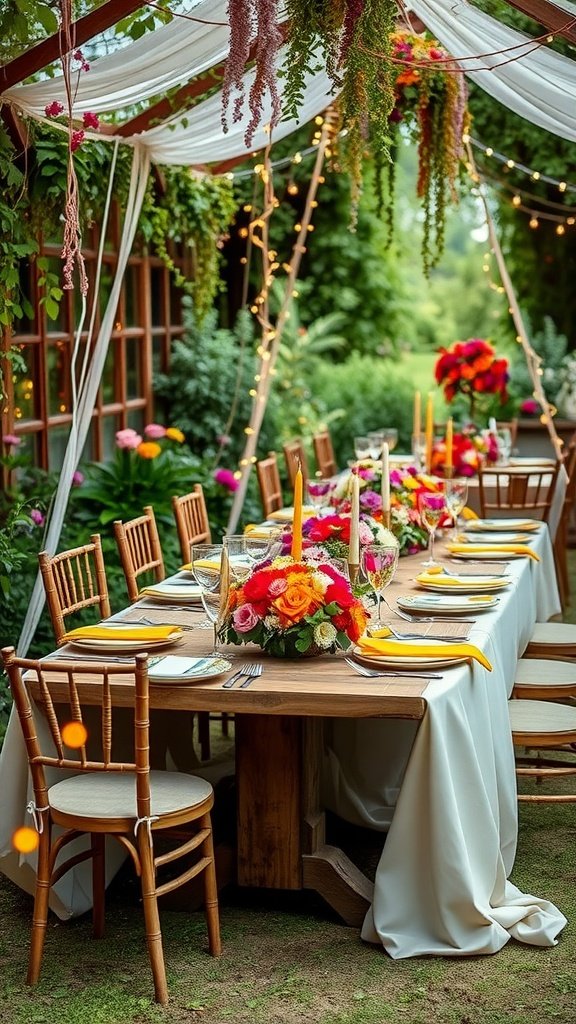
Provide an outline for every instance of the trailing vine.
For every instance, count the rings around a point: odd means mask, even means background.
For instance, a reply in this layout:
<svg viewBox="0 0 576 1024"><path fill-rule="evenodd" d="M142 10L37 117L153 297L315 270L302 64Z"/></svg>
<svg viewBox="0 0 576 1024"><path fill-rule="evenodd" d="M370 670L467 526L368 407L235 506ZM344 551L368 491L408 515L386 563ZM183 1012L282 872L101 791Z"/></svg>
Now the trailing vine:
<svg viewBox="0 0 576 1024"><path fill-rule="evenodd" d="M163 177L163 189L160 194L158 187L151 184L148 189L139 223L143 236L173 275L176 284L192 297L198 319L202 319L210 308L221 285L219 271L220 261L219 247L226 236L237 207L232 184L227 178L198 175L186 168L166 168ZM169 240L181 243L190 250L193 273L188 277L177 267L169 252L167 244Z"/></svg>

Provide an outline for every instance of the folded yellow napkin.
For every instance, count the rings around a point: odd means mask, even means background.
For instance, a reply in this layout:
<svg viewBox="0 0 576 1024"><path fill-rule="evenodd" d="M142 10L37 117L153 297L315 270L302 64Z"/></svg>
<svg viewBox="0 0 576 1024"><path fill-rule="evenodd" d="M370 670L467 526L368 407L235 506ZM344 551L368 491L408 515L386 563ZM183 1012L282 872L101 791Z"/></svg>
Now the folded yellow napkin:
<svg viewBox="0 0 576 1024"><path fill-rule="evenodd" d="M470 588L470 577L457 578L442 573L438 574L431 570L422 572L416 577L416 581L424 585L431 585L440 583L444 586L454 587L455 589L465 587ZM488 584L492 585L496 583L503 585L506 581L499 577L482 577L479 584Z"/></svg>
<svg viewBox="0 0 576 1024"><path fill-rule="evenodd" d="M482 652L474 645L467 642L439 643L432 640L428 643L417 645L406 641L361 637L356 646L361 653L371 657L376 656L422 658L469 658L477 661L489 671L492 671L492 665Z"/></svg>
<svg viewBox="0 0 576 1024"><path fill-rule="evenodd" d="M64 639L70 642L77 639L128 640L158 640L175 638L182 635L182 629L177 625L166 625L150 626L134 624L132 625L126 624L126 626L118 627L102 625L85 626L74 629L65 634Z"/></svg>
<svg viewBox="0 0 576 1024"><path fill-rule="evenodd" d="M259 539L266 539L270 538L275 528L276 527L262 527L252 524L248 524L244 530L244 534L248 535L251 537Z"/></svg>
<svg viewBox="0 0 576 1024"><path fill-rule="evenodd" d="M496 553L514 553L528 556L536 561L540 561L539 557L527 544L497 544L447 543L448 550L453 553L485 553L489 552Z"/></svg>
<svg viewBox="0 0 576 1024"><path fill-rule="evenodd" d="M467 506L465 506L460 514L464 520L469 521L478 519L478 515L470 508Z"/></svg>
<svg viewBox="0 0 576 1024"><path fill-rule="evenodd" d="M198 568L211 569L216 572L220 572L220 562L207 559L199 559L194 563ZM187 563L180 567L180 571L193 571L192 563Z"/></svg>

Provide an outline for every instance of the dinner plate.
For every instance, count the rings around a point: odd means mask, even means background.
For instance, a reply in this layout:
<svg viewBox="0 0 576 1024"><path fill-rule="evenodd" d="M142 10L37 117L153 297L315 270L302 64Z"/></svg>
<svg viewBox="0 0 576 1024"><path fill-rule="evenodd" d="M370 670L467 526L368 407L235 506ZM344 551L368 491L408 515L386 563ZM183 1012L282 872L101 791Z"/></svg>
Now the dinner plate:
<svg viewBox="0 0 576 1024"><path fill-rule="evenodd" d="M491 551L467 551L451 552L450 557L454 559L467 560L487 560L491 561L500 560L507 561L512 559L516 559L528 557L525 553L518 552L490 550Z"/></svg>
<svg viewBox="0 0 576 1024"><path fill-rule="evenodd" d="M75 647L79 647L85 650L99 651L109 651L131 653L136 653L173 645L182 642L184 634L178 633L173 638L129 640L125 639L85 639L77 638L68 642Z"/></svg>
<svg viewBox="0 0 576 1024"><path fill-rule="evenodd" d="M173 684L190 685L194 683L221 676L232 668L232 662L220 656L210 656L198 658L167 655L150 658L148 662L148 673L150 681L156 684Z"/></svg>
<svg viewBox="0 0 576 1024"><path fill-rule="evenodd" d="M186 603L197 604L201 603L201 588L196 582L191 580L180 579L177 581L171 582L165 581L145 587L139 594L140 597L151 597L155 600L170 603Z"/></svg>
<svg viewBox="0 0 576 1024"><path fill-rule="evenodd" d="M542 524L540 521L532 519L519 519L502 518L498 519L485 519L471 520L466 523L466 532L501 532L502 530L527 531L538 530Z"/></svg>
<svg viewBox="0 0 576 1024"><path fill-rule="evenodd" d="M555 464L555 460L547 457L538 458L528 457L512 457L509 462L509 466L512 468L517 468L521 469L533 467L540 469L543 468L554 468Z"/></svg>
<svg viewBox="0 0 576 1024"><path fill-rule="evenodd" d="M496 544L516 544L520 543L524 544L529 543L535 538L524 534L512 533L496 533L495 530L485 542L491 545ZM463 536L466 541L476 544L481 543L478 537L465 532Z"/></svg>
<svg viewBox="0 0 576 1024"><path fill-rule="evenodd" d="M444 667L460 664L468 660L464 657L454 657L448 658L410 655L403 657L396 655L371 655L363 653L360 648L354 646L352 653L358 661L371 667L378 667L400 669L416 669ZM430 640L419 641L411 639L410 646L430 646ZM455 639L454 643L462 642Z"/></svg>
<svg viewBox="0 0 576 1024"><path fill-rule="evenodd" d="M488 593L495 590L503 589L510 585L511 580L507 577L495 578L478 577L471 576L466 578L461 577L461 581L456 587L440 580L427 582L422 582L417 579L414 581L423 589L454 596L464 594Z"/></svg>
<svg viewBox="0 0 576 1024"><path fill-rule="evenodd" d="M398 598L397 603L400 608L410 611L434 612L436 614L454 614L463 613L468 614L482 612L494 608L499 602L499 598L491 595L464 595L446 596L422 594L417 594Z"/></svg>

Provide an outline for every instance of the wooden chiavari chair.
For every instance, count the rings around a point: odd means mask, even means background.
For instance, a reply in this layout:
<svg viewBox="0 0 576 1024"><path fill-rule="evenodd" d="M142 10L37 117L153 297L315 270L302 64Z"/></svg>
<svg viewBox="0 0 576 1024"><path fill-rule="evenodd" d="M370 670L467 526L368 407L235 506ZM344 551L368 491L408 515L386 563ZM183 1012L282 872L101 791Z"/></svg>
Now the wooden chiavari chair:
<svg viewBox="0 0 576 1024"><path fill-rule="evenodd" d="M270 451L268 456L256 463L256 470L259 487L264 518L267 519L271 512L281 509L284 503L276 453Z"/></svg>
<svg viewBox="0 0 576 1024"><path fill-rule="evenodd" d="M96 608L100 619L108 618L111 613L104 561L102 551L100 534L90 536L90 543L52 556L45 551L40 552L38 557L40 570L46 595L47 604L57 644L62 644L66 628L65 620L70 616L90 607Z"/></svg>
<svg viewBox="0 0 576 1024"><path fill-rule="evenodd" d="M152 573L156 582L161 582L165 577L164 562L154 512L152 506L145 506L143 515L127 522L114 521L114 532L121 563L125 578L130 602L135 602L139 597L138 578L146 573Z"/></svg>
<svg viewBox="0 0 576 1024"><path fill-rule="evenodd" d="M557 463L555 467L518 469L514 467L493 467L481 466L478 473L480 512L482 518L490 517L494 512L521 513L526 517L547 521L550 511L561 463Z"/></svg>
<svg viewBox="0 0 576 1024"><path fill-rule="evenodd" d="M307 459L302 440L298 438L283 445L283 449L288 479L291 488L294 489L296 474L299 468L301 469L304 488L309 478Z"/></svg>
<svg viewBox="0 0 576 1024"><path fill-rule="evenodd" d="M25 740L34 791L34 815L39 824L38 861L27 984L36 984L40 973L47 925L50 886L79 860L93 858L93 936L102 937L104 928L105 874L105 836L115 837L129 853L140 880L147 946L153 977L156 1002L168 1003L168 992L157 898L183 885L193 877L203 872L205 907L210 952L217 957L221 952L218 904L210 810L215 799L211 785L203 779L183 773L150 771L149 749L149 685L146 655L137 655L132 663L109 665L52 660L40 661L17 658L12 647L1 651ZM133 679L134 726L132 760L119 761L113 749L112 689L115 682ZM87 682L100 685L102 735L87 735L82 698ZM66 680L72 719L61 728L49 685L55 673ZM156 881L157 869L197 850L197 863L160 885ZM173 829L190 829L194 831L181 846L155 856L155 839L158 832L174 837ZM89 835L91 844L84 854L71 856L62 864L58 854L73 837ZM45 769L62 771L63 780L49 786ZM82 734L73 744L66 730ZM31 701L26 683L34 689L35 704ZM65 830L53 837L52 826Z"/></svg>
<svg viewBox="0 0 576 1024"><path fill-rule="evenodd" d="M326 430L313 436L313 445L317 469L321 477L329 478L337 474L338 470L336 462L330 433Z"/></svg>
<svg viewBox="0 0 576 1024"><path fill-rule="evenodd" d="M190 548L192 544L211 543L211 532L202 485L195 483L193 491L185 495L172 497L172 505L180 546L182 561L187 564L190 560Z"/></svg>

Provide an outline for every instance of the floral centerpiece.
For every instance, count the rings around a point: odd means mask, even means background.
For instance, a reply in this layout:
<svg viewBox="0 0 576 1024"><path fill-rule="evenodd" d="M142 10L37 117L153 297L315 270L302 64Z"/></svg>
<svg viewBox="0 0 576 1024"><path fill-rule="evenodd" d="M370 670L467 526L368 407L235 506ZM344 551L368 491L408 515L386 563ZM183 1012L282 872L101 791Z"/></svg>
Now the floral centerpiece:
<svg viewBox="0 0 576 1024"><path fill-rule="evenodd" d="M420 519L418 504L419 494L425 491L441 490L441 485L427 474L421 473L412 465L403 469L394 469L390 471L390 494L391 508L390 527L399 544L401 554L411 554L426 548L428 543L428 534ZM360 480L360 498L361 520L374 521L383 531L382 520L381 467L379 463L361 462L358 467L358 473ZM333 503L339 513L350 512L350 475L345 475L340 480L333 496ZM375 536L374 541L386 543L389 541Z"/></svg>
<svg viewBox="0 0 576 1024"><path fill-rule="evenodd" d="M255 643L267 653L279 657L293 657L333 652L339 647L346 649L362 635L369 617L361 601L353 594L349 580L328 562L295 562L290 556L279 556L269 563L256 568L246 582L231 584L225 619L219 629L219 636L223 641L237 645Z"/></svg>
<svg viewBox="0 0 576 1024"><path fill-rule="evenodd" d="M453 447L452 452L453 472L455 476L471 477L477 474L480 465L485 463L494 464L498 461L499 454L497 436L487 431L480 433L474 425L470 425L460 432L453 435ZM446 456L446 441L442 440L435 443L432 450L432 472L440 476L444 475Z"/></svg>
<svg viewBox="0 0 576 1024"><path fill-rule="evenodd" d="M308 559L335 558L348 559L351 525L350 510L320 516L311 516L304 521L302 529L303 548ZM377 519L361 511L358 530L360 546L375 543L389 544L394 542L395 538ZM289 553L292 545L292 531L287 529L282 536L283 553Z"/></svg>
<svg viewBox="0 0 576 1024"><path fill-rule="evenodd" d="M493 346L487 341L477 338L472 338L465 342L457 342L449 349L443 348L435 366L435 378L438 384L442 384L446 401L451 402L460 394L469 401L470 419L474 419L474 409L478 398L491 395L498 395L502 404L508 399L507 386L509 376L507 359L497 356Z"/></svg>

